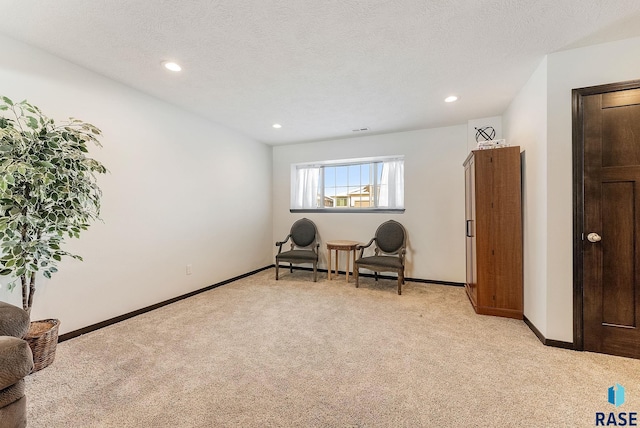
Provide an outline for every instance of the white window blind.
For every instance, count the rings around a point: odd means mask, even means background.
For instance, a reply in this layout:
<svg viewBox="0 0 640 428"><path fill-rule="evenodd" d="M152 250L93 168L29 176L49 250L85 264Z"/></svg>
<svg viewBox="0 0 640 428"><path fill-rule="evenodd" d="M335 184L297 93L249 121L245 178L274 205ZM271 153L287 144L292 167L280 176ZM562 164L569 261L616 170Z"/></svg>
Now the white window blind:
<svg viewBox="0 0 640 428"><path fill-rule="evenodd" d="M311 167L304 167L296 168L294 183L294 186L291 193L291 207L299 209L312 209L318 207L318 201L321 195L320 182L321 168L319 167L309 166Z"/></svg>
<svg viewBox="0 0 640 428"><path fill-rule="evenodd" d="M382 169L378 206L381 208L397 209L404 208L404 160L391 160L382 162Z"/></svg>

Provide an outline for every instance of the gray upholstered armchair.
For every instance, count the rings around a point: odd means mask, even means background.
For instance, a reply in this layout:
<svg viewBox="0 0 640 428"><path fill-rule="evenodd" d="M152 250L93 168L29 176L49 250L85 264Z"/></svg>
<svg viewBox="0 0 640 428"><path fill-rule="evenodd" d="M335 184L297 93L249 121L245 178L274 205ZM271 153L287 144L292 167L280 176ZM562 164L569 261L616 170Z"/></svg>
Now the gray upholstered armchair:
<svg viewBox="0 0 640 428"><path fill-rule="evenodd" d="M27 334L29 326L29 315L21 308L0 301L0 427L7 428L21 428L27 426L27 416L24 378L33 370L32 352L27 342L21 339Z"/></svg>
<svg viewBox="0 0 640 428"><path fill-rule="evenodd" d="M359 257L355 262L354 271L356 282L356 287L359 287L359 268L365 268L374 271L375 280L378 281L378 272L397 272L398 278L398 294L401 295L401 287L404 282L404 269L406 249L406 230L401 224L393 220L389 220L379 226L375 233L375 237L365 245L360 245L355 249L360 251ZM374 255L370 256L364 257L364 250L372 245L375 241Z"/></svg>
<svg viewBox="0 0 640 428"><path fill-rule="evenodd" d="M277 253L275 266L276 270L276 280L279 280L279 266L280 262L288 262L290 265L290 271L293 272L293 264L309 263L313 264L314 282L317 281L318 250L319 246L317 235L317 229L314 223L310 219L303 218L295 222L292 226L289 235L282 241L275 244L279 248ZM282 251L282 247L291 238L291 246L289 251Z"/></svg>

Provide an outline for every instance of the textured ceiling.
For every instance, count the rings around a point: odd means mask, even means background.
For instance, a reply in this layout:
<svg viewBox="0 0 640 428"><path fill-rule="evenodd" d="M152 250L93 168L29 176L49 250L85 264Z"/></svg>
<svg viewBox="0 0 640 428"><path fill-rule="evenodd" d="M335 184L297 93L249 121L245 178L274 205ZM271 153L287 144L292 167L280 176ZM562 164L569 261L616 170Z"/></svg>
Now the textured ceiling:
<svg viewBox="0 0 640 428"><path fill-rule="evenodd" d="M265 143L278 144L355 136L351 129L369 127L372 134L459 124L471 119L501 114L546 54L564 49L640 35L640 1L636 0L176 0L56 0L0 0L1 33L196 113ZM159 66L163 60L175 60L184 67L180 74L171 74ZM458 94L459 102L444 104L444 96ZM277 122L284 126L277 131L270 126Z"/></svg>

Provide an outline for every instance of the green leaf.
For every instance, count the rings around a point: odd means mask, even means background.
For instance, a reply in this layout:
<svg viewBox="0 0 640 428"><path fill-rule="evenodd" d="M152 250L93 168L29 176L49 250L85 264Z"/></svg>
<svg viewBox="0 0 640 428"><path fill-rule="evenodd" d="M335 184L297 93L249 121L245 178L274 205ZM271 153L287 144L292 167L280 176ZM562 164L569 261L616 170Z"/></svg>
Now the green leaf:
<svg viewBox="0 0 640 428"><path fill-rule="evenodd" d="M11 274L12 272L12 270L10 269L1 269L0 272L0 276L6 276Z"/></svg>
<svg viewBox="0 0 640 428"><path fill-rule="evenodd" d="M41 162L37 162L36 165L52 169L56 167L50 162L46 161L39 161Z"/></svg>
<svg viewBox="0 0 640 428"><path fill-rule="evenodd" d="M3 101L7 104L11 106L15 105L14 104L11 99L7 98L6 96L2 96Z"/></svg>
<svg viewBox="0 0 640 428"><path fill-rule="evenodd" d="M37 119L31 116L27 116L27 126L33 129L37 129L38 125L38 123Z"/></svg>

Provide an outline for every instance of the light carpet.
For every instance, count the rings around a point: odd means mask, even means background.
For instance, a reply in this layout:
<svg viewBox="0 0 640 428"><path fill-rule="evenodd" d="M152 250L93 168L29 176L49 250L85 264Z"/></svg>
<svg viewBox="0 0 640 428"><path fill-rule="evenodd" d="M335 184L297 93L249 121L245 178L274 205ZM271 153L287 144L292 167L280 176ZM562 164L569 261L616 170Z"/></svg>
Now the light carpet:
<svg viewBox="0 0 640 428"><path fill-rule="evenodd" d="M279 281L275 281L273 268L229 284L108 327L59 344L54 364L27 378L29 427L476 427L594 427L596 412L640 412L640 360L553 348L542 345L522 321L475 314L461 287L408 282L398 297L395 281L362 278L359 290L344 281L344 275L329 282L323 274L315 284L310 271L283 272ZM617 383L626 387L626 402L618 409L607 402L607 388Z"/></svg>

